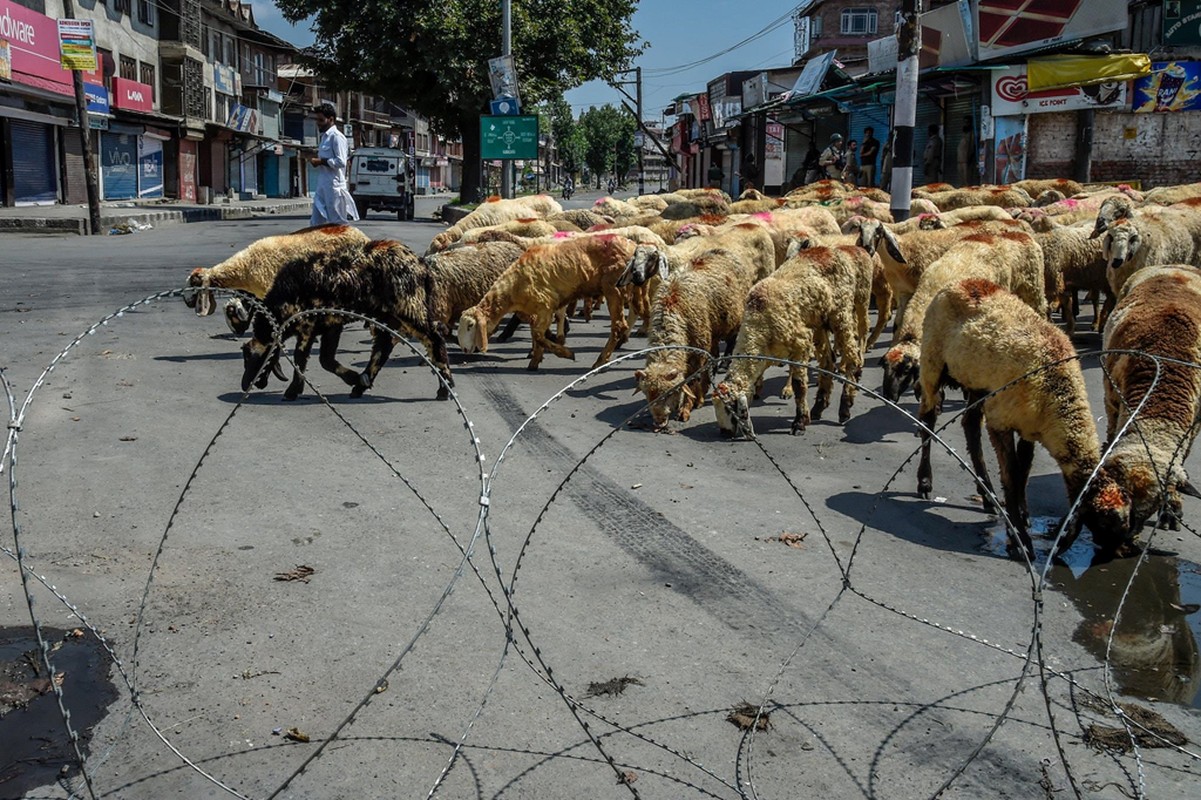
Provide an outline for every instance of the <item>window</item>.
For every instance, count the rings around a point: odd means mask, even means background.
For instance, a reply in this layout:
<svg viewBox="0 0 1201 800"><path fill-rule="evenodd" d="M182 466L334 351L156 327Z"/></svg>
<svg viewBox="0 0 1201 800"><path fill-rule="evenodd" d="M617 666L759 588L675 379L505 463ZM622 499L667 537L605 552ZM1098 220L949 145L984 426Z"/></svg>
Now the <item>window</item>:
<svg viewBox="0 0 1201 800"><path fill-rule="evenodd" d="M138 20L142 23L148 25L153 25L155 21L155 13L154 0L137 0L137 4Z"/></svg>
<svg viewBox="0 0 1201 800"><path fill-rule="evenodd" d="M140 82L149 85L152 90L152 100L157 101L156 93L155 70L155 65L142 62L139 64L140 70Z"/></svg>
<svg viewBox="0 0 1201 800"><path fill-rule="evenodd" d="M121 78L137 82L138 78L137 60L121 54L119 58L119 73Z"/></svg>
<svg viewBox="0 0 1201 800"><path fill-rule="evenodd" d="M821 37L823 33L823 18L819 15L815 15L810 18L811 29L811 36L815 39Z"/></svg>
<svg viewBox="0 0 1201 800"><path fill-rule="evenodd" d="M846 8L841 13L841 33L845 35L873 35L877 33L877 11L872 8Z"/></svg>

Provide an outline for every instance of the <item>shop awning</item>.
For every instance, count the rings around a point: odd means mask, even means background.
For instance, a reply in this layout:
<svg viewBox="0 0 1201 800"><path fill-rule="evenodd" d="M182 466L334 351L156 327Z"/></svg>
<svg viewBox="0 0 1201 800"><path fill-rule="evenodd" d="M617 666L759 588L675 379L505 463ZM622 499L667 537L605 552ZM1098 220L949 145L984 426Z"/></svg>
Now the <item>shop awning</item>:
<svg viewBox="0 0 1201 800"><path fill-rule="evenodd" d="M1061 55L1030 59L1027 66L1028 91L1032 92L1127 81L1151 73L1150 58L1145 54L1119 54L1115 55Z"/></svg>

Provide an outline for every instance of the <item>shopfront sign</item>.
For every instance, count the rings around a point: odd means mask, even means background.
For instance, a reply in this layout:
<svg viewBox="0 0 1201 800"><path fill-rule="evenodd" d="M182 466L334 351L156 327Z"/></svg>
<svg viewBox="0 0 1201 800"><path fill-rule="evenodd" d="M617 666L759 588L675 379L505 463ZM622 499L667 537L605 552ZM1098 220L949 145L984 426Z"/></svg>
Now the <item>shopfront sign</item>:
<svg viewBox="0 0 1201 800"><path fill-rule="evenodd" d="M1163 44L1167 46L1192 46L1201 45L1201 0L1166 0L1163 5Z"/></svg>
<svg viewBox="0 0 1201 800"><path fill-rule="evenodd" d="M1134 81L1133 98L1133 111L1138 112L1172 112L1201 110L1201 63L1189 61L1153 62L1151 74Z"/></svg>
<svg viewBox="0 0 1201 800"><path fill-rule="evenodd" d="M214 88L217 92L228 95L236 95L236 85L233 69L217 62L213 67Z"/></svg>
<svg viewBox="0 0 1201 800"><path fill-rule="evenodd" d="M112 81L113 93L111 100L113 107L126 110L146 112L153 112L153 89L150 85L122 78L113 77Z"/></svg>
<svg viewBox="0 0 1201 800"><path fill-rule="evenodd" d="M1101 83L1089 86L1064 88L1034 92L1028 91L1028 81L1025 67L1015 67L1002 70L992 71L992 114L997 117L1089 109L1117 109L1125 107L1127 100L1126 82Z"/></svg>
<svg viewBox="0 0 1201 800"><path fill-rule="evenodd" d="M73 95L71 72L63 69L60 64L56 21L8 0L0 0L0 39L8 41L10 55L11 80L16 83L27 85L66 95Z"/></svg>
<svg viewBox="0 0 1201 800"><path fill-rule="evenodd" d="M95 114L110 114L110 104L108 91L104 86L86 83L85 82L84 87L87 104L87 112Z"/></svg>
<svg viewBox="0 0 1201 800"><path fill-rule="evenodd" d="M975 60L982 61L1010 56L1064 42L1069 42L1124 29L1128 22L1128 0L973 0L974 13L973 26L976 37L977 52Z"/></svg>
<svg viewBox="0 0 1201 800"><path fill-rule="evenodd" d="M230 111L227 127L239 132L248 133L256 133L258 129L258 111L241 104L234 104Z"/></svg>
<svg viewBox="0 0 1201 800"><path fill-rule="evenodd" d="M93 21L89 19L57 19L60 63L63 69L93 71L97 69L97 57L93 27Z"/></svg>
<svg viewBox="0 0 1201 800"><path fill-rule="evenodd" d="M7 40L0 39L0 80L7 81L11 81L12 77L11 64L11 48Z"/></svg>

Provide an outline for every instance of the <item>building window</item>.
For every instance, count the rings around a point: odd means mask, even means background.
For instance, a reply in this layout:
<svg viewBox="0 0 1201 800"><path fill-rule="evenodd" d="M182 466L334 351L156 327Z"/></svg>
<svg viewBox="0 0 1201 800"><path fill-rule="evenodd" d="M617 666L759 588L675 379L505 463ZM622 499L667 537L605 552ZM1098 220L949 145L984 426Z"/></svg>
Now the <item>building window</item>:
<svg viewBox="0 0 1201 800"><path fill-rule="evenodd" d="M140 82L149 85L152 90L152 100L157 101L156 93L155 70L155 66L141 61L140 66Z"/></svg>
<svg viewBox="0 0 1201 800"><path fill-rule="evenodd" d="M137 60L121 54L119 58L119 72L121 78L137 82L138 78Z"/></svg>
<svg viewBox="0 0 1201 800"><path fill-rule="evenodd" d="M846 8L841 13L841 33L845 35L873 35L877 33L877 11L872 8Z"/></svg>
<svg viewBox="0 0 1201 800"><path fill-rule="evenodd" d="M130 9L130 0L113 0L113 10L119 13L128 13Z"/></svg>
<svg viewBox="0 0 1201 800"><path fill-rule="evenodd" d="M811 36L815 39L821 37L823 33L823 18L819 15L815 15L810 18L810 24Z"/></svg>
<svg viewBox="0 0 1201 800"><path fill-rule="evenodd" d="M137 0L138 20L142 23L148 25L153 25L155 21L155 13L154 0Z"/></svg>

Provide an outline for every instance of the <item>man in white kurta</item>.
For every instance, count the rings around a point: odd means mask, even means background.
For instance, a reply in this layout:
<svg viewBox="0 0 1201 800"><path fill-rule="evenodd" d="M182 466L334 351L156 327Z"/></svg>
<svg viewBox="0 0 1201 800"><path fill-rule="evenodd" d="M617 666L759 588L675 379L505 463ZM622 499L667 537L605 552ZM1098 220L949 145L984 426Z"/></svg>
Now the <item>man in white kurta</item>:
<svg viewBox="0 0 1201 800"><path fill-rule="evenodd" d="M317 122L320 133L317 157L310 158L310 163L317 168L316 190L313 201L311 222L313 226L329 223L342 223L359 219L354 200L347 188L346 172L349 156L348 140L336 126L336 111L331 103L323 103L315 109Z"/></svg>

